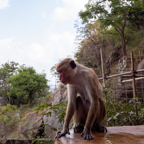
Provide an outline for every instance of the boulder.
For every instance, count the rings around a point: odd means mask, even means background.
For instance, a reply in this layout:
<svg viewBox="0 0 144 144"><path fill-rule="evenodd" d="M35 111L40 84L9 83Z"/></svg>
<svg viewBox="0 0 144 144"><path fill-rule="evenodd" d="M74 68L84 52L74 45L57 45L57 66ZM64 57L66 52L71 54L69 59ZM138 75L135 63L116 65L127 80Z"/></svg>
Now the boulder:
<svg viewBox="0 0 144 144"><path fill-rule="evenodd" d="M48 124L45 126L44 132L47 138L48 137L54 138L56 134L56 132L52 130L55 128L57 128L57 131L61 131L62 129L63 123L59 123L57 118L58 114L56 112L52 111L51 112L51 117L47 117L46 114L43 118L44 124ZM52 105L58 104L60 102L65 102L66 100L67 93L64 89L63 91L61 90L59 91L53 96ZM49 112L49 110L46 111Z"/></svg>
<svg viewBox="0 0 144 144"><path fill-rule="evenodd" d="M43 120L43 116L39 114L37 114L34 112L30 113L28 113L24 119L24 120L21 127L20 133L26 137L26 138L30 139L34 139L36 136L41 125Z"/></svg>

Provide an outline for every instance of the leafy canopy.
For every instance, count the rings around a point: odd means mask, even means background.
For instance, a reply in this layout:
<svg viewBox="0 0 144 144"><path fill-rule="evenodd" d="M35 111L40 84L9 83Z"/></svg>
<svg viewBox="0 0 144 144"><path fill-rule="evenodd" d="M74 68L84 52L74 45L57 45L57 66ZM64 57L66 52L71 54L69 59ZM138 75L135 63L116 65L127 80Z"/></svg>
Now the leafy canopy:
<svg viewBox="0 0 144 144"><path fill-rule="evenodd" d="M101 1L93 2L89 3L85 5L86 9L85 11L81 11L80 10L79 15L81 19L82 17L83 23L88 22L89 22L90 19L99 19L103 27L104 26L110 26L108 25L116 26L123 23L124 19L122 18L129 13L128 12L130 8L130 3L128 1L122 0L99 0Z"/></svg>
<svg viewBox="0 0 144 144"><path fill-rule="evenodd" d="M127 55L126 52L126 44L125 27L126 29L127 25L131 25L132 28L137 27L138 31L139 30L144 26L143 20L144 22L144 4L143 0L101 0L91 0L93 1L89 1L85 6L86 10L82 11L79 12L79 15L83 22L84 23L93 23L93 21L98 20L100 23L101 28L106 30L110 30L113 28L114 28L121 38L122 51L124 56Z"/></svg>
<svg viewBox="0 0 144 144"><path fill-rule="evenodd" d="M17 100L18 98L21 104L23 99L30 102L31 105L33 98L34 100L34 94L38 93L39 94L43 92L46 88L49 88L47 84L46 74L40 74L36 73L36 72L33 67L23 67L17 71L20 72L16 75L14 75L8 79L9 83L11 83L11 88L9 93L8 91L8 95L14 97L16 97Z"/></svg>
<svg viewBox="0 0 144 144"><path fill-rule="evenodd" d="M10 88L10 84L9 84L7 79L11 77L12 76L17 73L18 67L19 64L12 61L10 63L9 61L1 65L0 72L0 96L5 98L10 101L9 96L8 98L7 92L9 92Z"/></svg>
<svg viewBox="0 0 144 144"><path fill-rule="evenodd" d="M130 10L131 4L130 5L130 0L102 0L94 2L92 1L87 3L89 4L85 5L86 9L85 11L80 11L79 14L80 17L83 21L83 23L89 22L89 20L94 20L98 19L102 28L105 29L109 29L110 27L114 27L117 32L118 32L121 37L122 46L123 54L124 55L126 55L126 44L124 32L127 23L128 15L128 14Z"/></svg>

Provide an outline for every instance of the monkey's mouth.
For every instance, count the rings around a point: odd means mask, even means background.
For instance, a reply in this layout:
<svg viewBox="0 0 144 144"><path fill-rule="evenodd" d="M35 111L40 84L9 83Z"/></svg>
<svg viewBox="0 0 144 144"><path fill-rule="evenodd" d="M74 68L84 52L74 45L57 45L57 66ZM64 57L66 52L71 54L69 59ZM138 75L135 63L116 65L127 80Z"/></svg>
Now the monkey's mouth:
<svg viewBox="0 0 144 144"><path fill-rule="evenodd" d="M65 86L67 83L66 81L61 81L61 84L62 82Z"/></svg>
<svg viewBox="0 0 144 144"><path fill-rule="evenodd" d="M67 81L62 78L60 78L60 80L63 84L65 81Z"/></svg>
<svg viewBox="0 0 144 144"><path fill-rule="evenodd" d="M65 82L67 81L63 82L64 85L68 84Z"/></svg>

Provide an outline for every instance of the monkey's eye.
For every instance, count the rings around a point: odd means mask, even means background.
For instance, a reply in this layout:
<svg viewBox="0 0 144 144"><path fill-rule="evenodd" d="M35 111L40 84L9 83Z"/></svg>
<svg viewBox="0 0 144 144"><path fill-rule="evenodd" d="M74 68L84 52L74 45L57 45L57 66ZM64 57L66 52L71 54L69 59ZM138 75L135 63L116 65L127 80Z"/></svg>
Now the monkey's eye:
<svg viewBox="0 0 144 144"><path fill-rule="evenodd" d="M62 70L57 71L60 73L62 73Z"/></svg>

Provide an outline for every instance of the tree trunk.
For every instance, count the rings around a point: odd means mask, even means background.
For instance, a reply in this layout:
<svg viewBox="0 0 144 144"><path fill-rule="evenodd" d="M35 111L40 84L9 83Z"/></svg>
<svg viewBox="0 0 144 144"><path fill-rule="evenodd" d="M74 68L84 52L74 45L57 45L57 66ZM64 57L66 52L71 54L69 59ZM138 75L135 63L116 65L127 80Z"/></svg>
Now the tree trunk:
<svg viewBox="0 0 144 144"><path fill-rule="evenodd" d="M30 92L29 95L29 100L30 106L32 103L32 94L34 93Z"/></svg>
<svg viewBox="0 0 144 144"><path fill-rule="evenodd" d="M123 56L124 56L128 55L126 53L126 44L124 34L124 30L121 35L122 47Z"/></svg>

